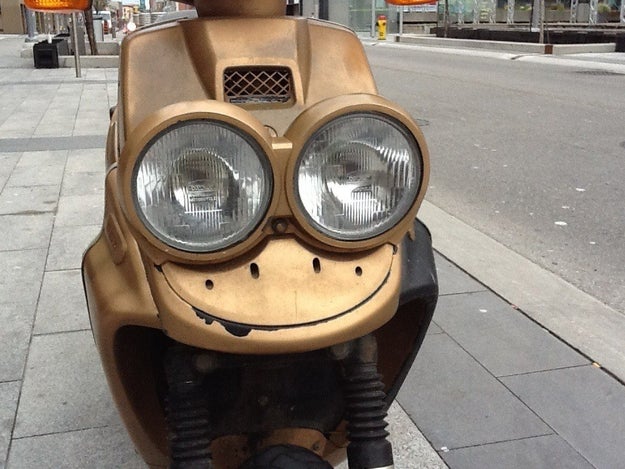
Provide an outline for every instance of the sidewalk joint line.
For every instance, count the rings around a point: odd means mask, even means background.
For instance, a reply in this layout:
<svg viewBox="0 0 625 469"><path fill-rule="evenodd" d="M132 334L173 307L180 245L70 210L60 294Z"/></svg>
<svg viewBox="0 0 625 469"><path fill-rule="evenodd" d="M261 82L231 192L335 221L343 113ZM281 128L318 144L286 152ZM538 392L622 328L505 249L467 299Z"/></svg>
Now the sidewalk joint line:
<svg viewBox="0 0 625 469"><path fill-rule="evenodd" d="M457 450L472 448L477 448L492 445L510 442L514 442L528 440L550 436L557 436L561 438L565 441L563 437L554 431L553 433L548 433L516 438L481 443L463 446L455 447L448 447L449 452ZM443 453L439 448L436 452Z"/></svg>
<svg viewBox="0 0 625 469"><path fill-rule="evenodd" d="M38 337L55 336L70 333L84 332L88 331L91 332L91 328L82 328L78 329L75 329L59 331L47 332L39 333L33 332L33 337Z"/></svg>
<svg viewBox="0 0 625 469"><path fill-rule="evenodd" d="M485 288L481 290L473 290L461 292L456 292L441 294L439 292L439 299L443 297L449 297L465 295L469 294L469 295L473 294L484 293L491 293L491 292L487 287L483 287Z"/></svg>
<svg viewBox="0 0 625 469"><path fill-rule="evenodd" d="M448 257L444 255L434 247L435 251L454 266L482 285L490 292L510 306L513 306L516 311L544 330L550 335L558 340L564 345L568 347L586 359L591 363L597 363L600 369L621 384L625 386L625 380L606 368L600 363L584 352L577 346L567 341L555 332L542 324L535 318L526 312L520 307L512 303L498 292L485 285L485 284ZM497 376L492 375L497 379Z"/></svg>
<svg viewBox="0 0 625 469"><path fill-rule="evenodd" d="M587 362L589 363L583 364L563 366L548 369L531 371L496 376L497 379L503 379L511 377L515 377L524 376L542 373L546 373L555 371L573 369L586 367L590 366L594 366L592 361Z"/></svg>
<svg viewBox="0 0 625 469"><path fill-rule="evenodd" d="M21 383L22 381L22 379L10 379L8 380L0 380L0 384L17 383Z"/></svg>
<svg viewBox="0 0 625 469"><path fill-rule="evenodd" d="M26 81L4 82L0 81L0 86L28 86L33 85L37 86L48 85L71 85L110 84L117 83L117 80L106 79L98 80L99 79L79 80L74 79L70 80L50 80L42 81L40 80ZM13 67L7 67L10 68L15 68Z"/></svg>
<svg viewBox="0 0 625 469"><path fill-rule="evenodd" d="M83 270L79 267L74 267L70 268L62 269L57 269L45 270L45 273L49 273L68 272L80 272ZM96 226L94 225L80 225L83 226Z"/></svg>
<svg viewBox="0 0 625 469"><path fill-rule="evenodd" d="M69 433L74 433L89 430L96 429L100 429L109 427L113 427L110 425L96 425L98 426L93 426L75 429L68 430L56 431L45 433L29 435L20 436L11 438L13 441L18 440L22 440L30 438L34 438L41 437L57 435Z"/></svg>

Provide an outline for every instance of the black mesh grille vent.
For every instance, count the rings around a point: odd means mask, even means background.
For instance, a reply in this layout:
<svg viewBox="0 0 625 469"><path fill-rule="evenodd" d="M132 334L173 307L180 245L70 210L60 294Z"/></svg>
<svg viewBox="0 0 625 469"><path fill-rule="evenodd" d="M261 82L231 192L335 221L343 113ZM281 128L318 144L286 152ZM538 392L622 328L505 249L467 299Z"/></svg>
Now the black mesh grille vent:
<svg viewBox="0 0 625 469"><path fill-rule="evenodd" d="M250 103L288 103L292 98L292 79L290 69L282 67L246 68L227 68L224 73L224 95L226 101L237 104Z"/></svg>

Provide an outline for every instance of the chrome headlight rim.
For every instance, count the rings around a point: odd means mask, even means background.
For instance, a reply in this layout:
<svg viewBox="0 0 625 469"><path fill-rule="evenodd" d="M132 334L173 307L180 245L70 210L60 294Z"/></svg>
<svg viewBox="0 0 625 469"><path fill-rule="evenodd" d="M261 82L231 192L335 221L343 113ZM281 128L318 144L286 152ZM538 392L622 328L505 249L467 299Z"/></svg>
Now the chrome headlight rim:
<svg viewBox="0 0 625 469"><path fill-rule="evenodd" d="M371 95L360 95L367 100L374 101L345 106L341 102L349 99L347 97L319 105L320 110L312 110L311 116L314 120L315 115L326 113L326 118L309 127L297 151L297 155L289 166L289 173L292 178L292 185L288 195L296 218L301 228L309 235L326 245L340 249L359 250L377 246L396 238L397 233L403 235L409 228L423 199L425 186L429 177L429 157L421 131L408 115L383 98ZM394 127L410 145L415 155L417 181L410 198L411 202L404 206L404 211L389 218L390 221L382 231L373 231L367 235L351 237L338 235L322 226L313 219L305 208L300 196L298 184L299 171L303 159L314 138L327 127L343 119L349 119L355 117L369 117L380 120ZM292 130L295 135L299 126L295 125ZM304 117L303 122L306 126Z"/></svg>
<svg viewBox="0 0 625 469"><path fill-rule="evenodd" d="M120 198L121 213L141 250L157 265L170 261L192 264L218 263L233 259L252 249L266 237L265 227L279 200L276 171L271 162L274 157L271 142L272 138L267 128L256 118L246 110L228 103L213 101L188 101L169 105L150 114L127 134L116 164L109 169L116 174L118 188L116 192ZM215 121L236 129L262 150L263 160L267 170L265 174L271 179L271 185L267 191L269 202L254 230L250 232L246 238L221 250L197 252L179 249L164 242L152 233L141 218L141 210L135 206L136 198L133 191L135 168L152 141L173 126L195 120L203 120Z"/></svg>

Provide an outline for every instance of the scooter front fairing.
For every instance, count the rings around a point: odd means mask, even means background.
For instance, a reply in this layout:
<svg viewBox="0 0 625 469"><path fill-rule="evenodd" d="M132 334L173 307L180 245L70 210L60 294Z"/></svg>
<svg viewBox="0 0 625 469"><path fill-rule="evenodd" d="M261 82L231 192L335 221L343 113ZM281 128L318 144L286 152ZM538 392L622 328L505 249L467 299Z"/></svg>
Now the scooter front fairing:
<svg viewBox="0 0 625 469"><path fill-rule="evenodd" d="M137 31L125 40L121 51L119 103L112 117L107 146L104 223L102 232L83 257L83 276L93 330L112 393L129 432L146 462L155 467L167 465L172 443L167 441L166 404L171 389L192 379L180 375L186 368L208 399L209 438L217 467L235 467L257 447L287 440L335 461L347 441L344 419L347 398L341 386L341 364L356 350L369 357L383 375L388 404L397 391L421 343L432 314L438 293L429 232L415 217L426 189L429 169L427 148L420 130L407 113L378 95L361 45L356 36L346 28L306 18L201 18L155 26ZM306 165L341 132L358 134L358 125L388 130L404 147L387 158L394 169L412 151L412 162L396 172L412 195L390 190L388 195L405 205L387 220L369 220L370 233L362 235L343 220L319 218L310 203L311 187L366 198L373 188L389 184L378 169L341 168L345 174L321 187ZM250 213L251 223L205 240L194 235L196 227L180 220L198 217L207 223L219 216L219 230L236 211ZM257 158L256 166L223 158L213 146ZM353 152L374 155L380 148L367 140ZM204 167L209 163L221 175L212 187ZM182 155L176 161L163 163L170 154ZM341 214L353 224L362 217ZM213 132L218 136L206 143L203 135ZM172 215L180 203L188 208ZM328 204L324 193L317 204ZM373 346L362 337L375 337Z"/></svg>

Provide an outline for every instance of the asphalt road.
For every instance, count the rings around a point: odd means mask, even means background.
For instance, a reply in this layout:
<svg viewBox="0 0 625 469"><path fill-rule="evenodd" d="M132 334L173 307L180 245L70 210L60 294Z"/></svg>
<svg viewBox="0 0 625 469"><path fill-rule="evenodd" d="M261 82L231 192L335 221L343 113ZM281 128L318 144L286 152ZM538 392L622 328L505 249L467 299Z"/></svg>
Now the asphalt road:
<svg viewBox="0 0 625 469"><path fill-rule="evenodd" d="M432 171L427 199L444 210L621 312L625 309L625 74L595 70L591 61L585 68L556 66L509 59L450 54L419 48L366 45L366 49L382 94L400 103L421 123L430 147Z"/></svg>

